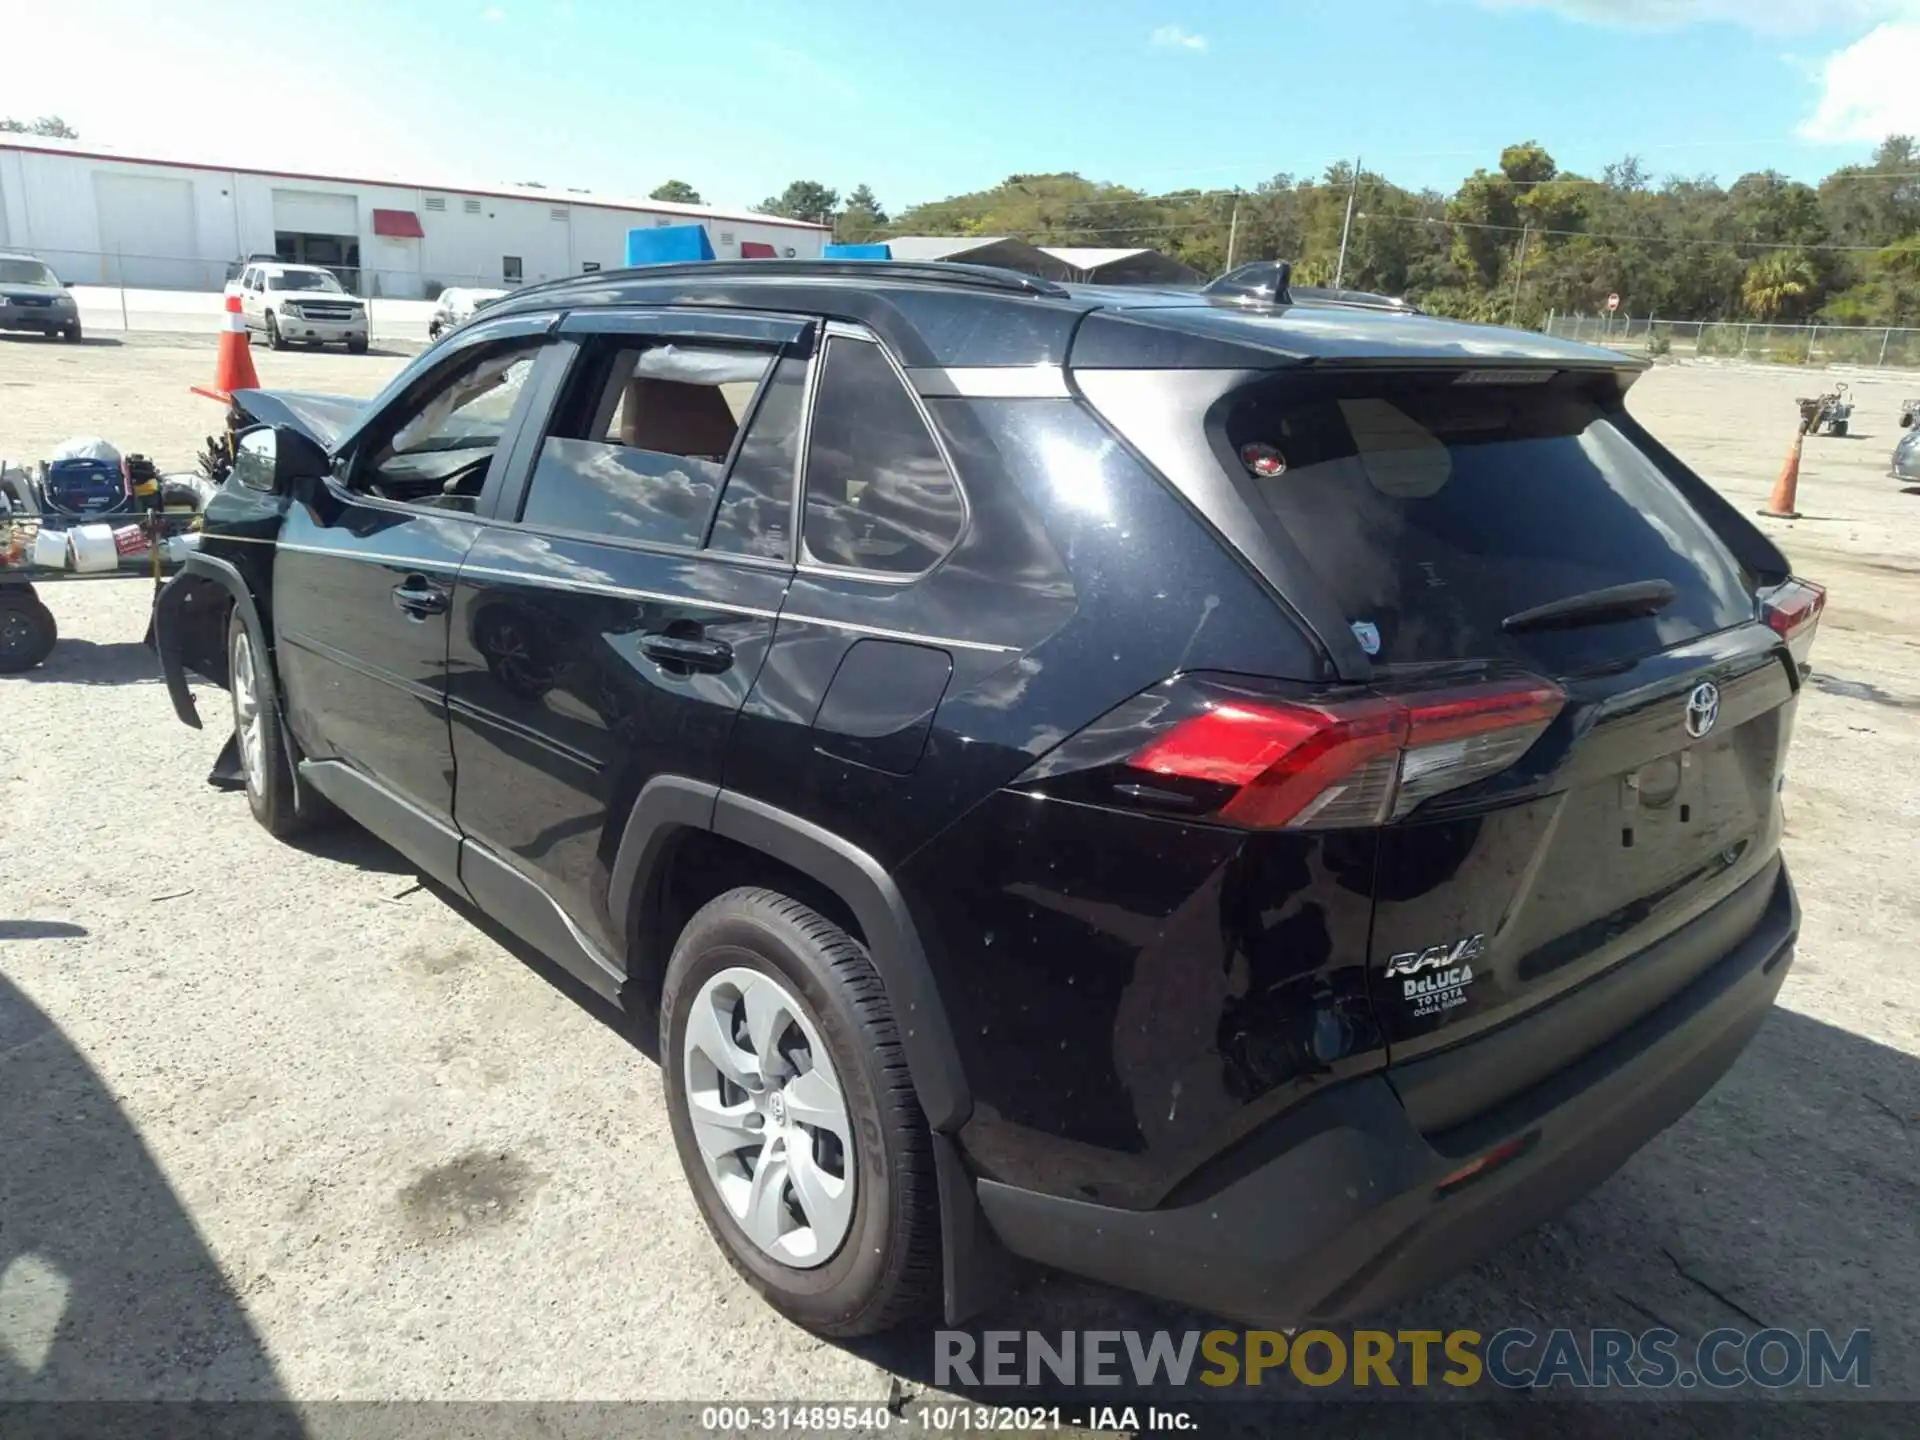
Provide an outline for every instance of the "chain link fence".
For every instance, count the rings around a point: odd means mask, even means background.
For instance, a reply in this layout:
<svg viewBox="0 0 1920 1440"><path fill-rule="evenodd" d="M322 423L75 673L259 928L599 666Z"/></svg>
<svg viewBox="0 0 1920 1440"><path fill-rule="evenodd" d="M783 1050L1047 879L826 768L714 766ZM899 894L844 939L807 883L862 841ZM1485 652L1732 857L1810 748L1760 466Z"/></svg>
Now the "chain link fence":
<svg viewBox="0 0 1920 1440"><path fill-rule="evenodd" d="M1544 329L1551 336L1645 355L1742 360L1751 362L1812 366L1837 364L1881 368L1920 369L1920 329L1910 328L1665 320L1653 316L1552 314Z"/></svg>
<svg viewBox="0 0 1920 1440"><path fill-rule="evenodd" d="M68 285L78 287L195 292L219 291L250 262L313 265L330 271L347 291L363 299L434 299L447 287L508 289L560 276L545 272L548 257L502 256L497 268L478 272L443 266L416 265L410 268L388 268L316 258L298 259L261 253L231 260L160 255L121 250L106 252L35 246L24 251L45 263ZM577 267L582 273L600 268L590 263ZM357 250L349 258L359 261Z"/></svg>
<svg viewBox="0 0 1920 1440"><path fill-rule="evenodd" d="M224 322L225 289L247 263L117 252L41 249L30 252L71 289L87 333L216 333ZM376 339L425 341L438 295L455 287L505 291L552 277L531 273L511 278L500 271L482 274L450 270L385 270L366 266L321 265L367 307L370 332ZM583 265L583 273L599 267Z"/></svg>

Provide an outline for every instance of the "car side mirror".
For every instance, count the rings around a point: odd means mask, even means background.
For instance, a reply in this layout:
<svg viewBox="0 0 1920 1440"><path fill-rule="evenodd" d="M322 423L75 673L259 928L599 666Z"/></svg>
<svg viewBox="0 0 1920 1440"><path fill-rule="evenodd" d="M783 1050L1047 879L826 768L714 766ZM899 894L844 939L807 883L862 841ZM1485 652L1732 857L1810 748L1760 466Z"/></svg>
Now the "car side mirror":
<svg viewBox="0 0 1920 1440"><path fill-rule="evenodd" d="M242 433L237 439L232 468L233 479L243 487L263 493L284 495L290 493L300 481L324 477L330 472L331 462L325 451L307 435L292 427L261 425Z"/></svg>

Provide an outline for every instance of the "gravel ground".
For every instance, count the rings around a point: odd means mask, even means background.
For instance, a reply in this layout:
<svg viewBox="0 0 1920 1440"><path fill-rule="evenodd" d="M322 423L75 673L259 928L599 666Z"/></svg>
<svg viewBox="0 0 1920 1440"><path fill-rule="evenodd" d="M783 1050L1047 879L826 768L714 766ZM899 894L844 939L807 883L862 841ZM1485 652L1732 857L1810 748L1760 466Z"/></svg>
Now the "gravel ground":
<svg viewBox="0 0 1920 1440"><path fill-rule="evenodd" d="M145 586L116 580L45 588L65 638L45 668L0 687L0 1397L625 1398L806 1397L877 1401L928 1381L933 1347L925 1333L853 1349L820 1342L780 1320L736 1280L704 1233L679 1172L646 1046L534 956L417 880L391 850L350 829L301 850L277 844L249 820L244 800L201 783L224 736L178 725L144 647ZM1832 587L1793 751L1787 844L1806 912L1799 959L1778 1008L1748 1053L1709 1099L1572 1211L1384 1322L1398 1327L1668 1326L1694 1338L1715 1326L1872 1329L1875 1391L1920 1399L1920 972L1913 963L1920 797L1920 500L1885 477L1899 400L1920 382L1855 376L1856 434L1808 441L1799 523L1775 524L1801 572ZM35 456L72 432L100 433L182 469L219 412L186 390L212 373L207 342L136 336L74 348L0 340L0 454ZM1759 506L1791 435L1803 373L1689 365L1659 368L1634 391L1634 410L1746 510ZM1184 1327L1196 1317L1071 1280L1038 1278L985 1322L997 1328ZM370 394L403 362L396 356L261 355L267 384ZM200 705L218 723L225 697L215 690Z"/></svg>

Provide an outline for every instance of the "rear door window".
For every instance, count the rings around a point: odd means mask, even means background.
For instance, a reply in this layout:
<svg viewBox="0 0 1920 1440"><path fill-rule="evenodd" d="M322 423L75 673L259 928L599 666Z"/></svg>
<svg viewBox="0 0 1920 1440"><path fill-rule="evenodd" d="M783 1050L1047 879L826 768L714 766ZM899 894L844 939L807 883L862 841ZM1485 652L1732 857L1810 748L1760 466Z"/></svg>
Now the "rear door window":
<svg viewBox="0 0 1920 1440"><path fill-rule="evenodd" d="M1432 377L1352 376L1270 382L1242 396L1226 420L1234 460L1346 614L1363 646L1382 664L1507 659L1562 673L1664 649L1753 618L1753 603L1734 560L1703 519L1609 417L1604 399L1570 377L1539 385L1460 383L1453 373ZM1676 598L1655 616L1508 635L1501 622L1521 611L1586 592L1649 579L1673 584Z"/></svg>
<svg viewBox="0 0 1920 1440"><path fill-rule="evenodd" d="M604 341L584 353L535 464L521 517L526 525L644 543L696 547L703 543L740 430L775 359L771 352L757 349L620 339Z"/></svg>

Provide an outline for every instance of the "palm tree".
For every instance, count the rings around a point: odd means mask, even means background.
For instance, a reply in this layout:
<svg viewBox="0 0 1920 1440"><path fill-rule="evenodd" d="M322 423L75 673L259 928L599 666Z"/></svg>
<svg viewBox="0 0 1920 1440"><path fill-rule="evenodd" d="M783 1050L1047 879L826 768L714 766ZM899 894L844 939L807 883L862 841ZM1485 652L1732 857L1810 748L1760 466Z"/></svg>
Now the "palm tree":
<svg viewBox="0 0 1920 1440"><path fill-rule="evenodd" d="M1742 283L1742 298L1748 310L1761 320L1773 320L1789 309L1798 308L1798 303L1816 288L1818 279L1810 260L1798 252L1776 251L1748 267Z"/></svg>

